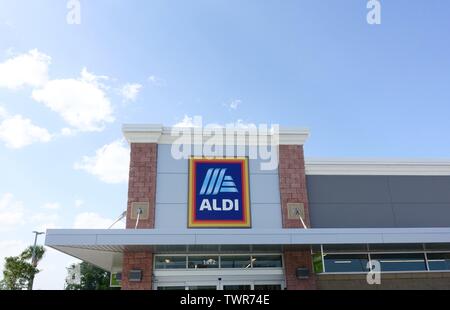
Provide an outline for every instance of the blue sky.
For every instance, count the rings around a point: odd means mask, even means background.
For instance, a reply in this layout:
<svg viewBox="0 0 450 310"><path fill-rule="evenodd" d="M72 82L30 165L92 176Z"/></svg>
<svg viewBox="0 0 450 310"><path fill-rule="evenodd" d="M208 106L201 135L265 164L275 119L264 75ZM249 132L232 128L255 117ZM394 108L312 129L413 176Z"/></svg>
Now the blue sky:
<svg viewBox="0 0 450 310"><path fill-rule="evenodd" d="M381 1L382 18L380 26L366 23L366 0L330 1L242 1L157 1L81 0L81 25L66 24L67 1L33 0L0 0L0 170L3 176L0 183L0 256L17 254L18 249L32 242L31 230L35 228L101 226L115 219L126 207L127 185L123 170L113 165L117 162L125 162L127 147L121 140L121 124L126 123L159 123L171 125L201 114L205 123L226 123L233 122L278 124L282 126L310 128L311 136L305 147L306 157L357 157L448 158L450 151L450 78L449 3L442 1ZM64 266L73 259L50 251L42 266L44 270L36 281L36 288L63 288ZM17 74L12 84L10 74Z"/></svg>

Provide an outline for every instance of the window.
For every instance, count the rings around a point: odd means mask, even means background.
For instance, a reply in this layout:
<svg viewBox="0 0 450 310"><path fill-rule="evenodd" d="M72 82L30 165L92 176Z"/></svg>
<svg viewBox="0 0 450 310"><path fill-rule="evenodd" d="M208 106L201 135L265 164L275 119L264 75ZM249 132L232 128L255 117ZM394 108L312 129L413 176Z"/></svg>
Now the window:
<svg viewBox="0 0 450 310"><path fill-rule="evenodd" d="M198 254L188 255L165 255L159 254L154 256L155 266L155 270L168 269L190 269L188 270L197 269L238 268L242 269L261 268L282 268L282 254L257 254L253 255L247 254L225 254L221 255L217 254L209 254L202 255Z"/></svg>
<svg viewBox="0 0 450 310"><path fill-rule="evenodd" d="M371 260L378 260L380 263L382 272L391 271L427 271L425 260L424 253L407 253L403 254L371 254Z"/></svg>
<svg viewBox="0 0 450 310"><path fill-rule="evenodd" d="M213 285L215 286L209 285L206 285L202 286L189 286L188 290L217 290L217 286Z"/></svg>
<svg viewBox="0 0 450 310"><path fill-rule="evenodd" d="M155 259L155 269L186 269L186 256L156 256Z"/></svg>
<svg viewBox="0 0 450 310"><path fill-rule="evenodd" d="M219 257L217 256L189 256L188 259L188 268L194 269L205 268L218 268L219 266Z"/></svg>
<svg viewBox="0 0 450 310"><path fill-rule="evenodd" d="M183 286L159 286L158 285L157 290L185 290L185 287Z"/></svg>
<svg viewBox="0 0 450 310"><path fill-rule="evenodd" d="M256 285L255 283L254 288L254 290L264 290L268 291L277 290L281 290L281 285L272 284L268 284Z"/></svg>
<svg viewBox="0 0 450 310"><path fill-rule="evenodd" d="M256 255L252 257L252 260L253 268L278 268L282 267L282 259L281 255Z"/></svg>
<svg viewBox="0 0 450 310"><path fill-rule="evenodd" d="M221 268L251 268L251 261L250 256L245 255L247 256L221 256Z"/></svg>
<svg viewBox="0 0 450 310"><path fill-rule="evenodd" d="M251 285L223 285L223 290L251 290Z"/></svg>
<svg viewBox="0 0 450 310"><path fill-rule="evenodd" d="M427 256L429 269L432 270L450 270L450 253L428 253Z"/></svg>
<svg viewBox="0 0 450 310"><path fill-rule="evenodd" d="M324 257L325 268L326 272L368 272L367 264L369 260L367 254L341 254L343 255L337 254L336 255L330 254L326 254Z"/></svg>

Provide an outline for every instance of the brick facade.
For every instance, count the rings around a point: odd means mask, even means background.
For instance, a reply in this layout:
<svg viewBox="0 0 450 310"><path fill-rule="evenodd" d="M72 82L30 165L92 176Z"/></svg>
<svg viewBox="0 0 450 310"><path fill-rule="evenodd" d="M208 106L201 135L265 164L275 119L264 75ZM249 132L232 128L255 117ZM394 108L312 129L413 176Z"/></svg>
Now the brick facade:
<svg viewBox="0 0 450 310"><path fill-rule="evenodd" d="M148 219L139 219L138 229L149 229L154 228L155 224L156 175L157 175L157 143L132 143L131 148L129 178L128 197L126 227L128 229L135 229L136 219L131 219L131 207L133 202L144 202L149 204ZM152 281L153 253L149 251L125 251L123 256L122 285L122 290L148 290L152 289ZM133 269L138 269L143 271L142 282L132 282L128 281L128 272Z"/></svg>
<svg viewBox="0 0 450 310"><path fill-rule="evenodd" d="M310 227L306 181L303 146L301 145L279 145L279 178L282 221L283 228L303 228L300 219L288 219L288 214L287 203L304 203L305 216L303 219L307 227ZM288 290L311 289L316 289L316 281L315 276L312 271L312 257L309 249L305 250L290 250L288 249L284 251L284 258L286 285ZM298 279L296 275L296 269L300 267L307 268L311 271L308 279Z"/></svg>
<svg viewBox="0 0 450 310"><path fill-rule="evenodd" d="M312 263L311 253L309 249L300 251L298 250L285 250L284 253L285 275L286 282L286 286L288 290L313 290L317 288L316 279L311 267ZM308 279L298 279L296 275L296 269L300 267L306 267L310 270L310 274Z"/></svg>
<svg viewBox="0 0 450 310"><path fill-rule="evenodd" d="M123 262L122 277L122 290L152 290L152 275L153 257L153 253L149 251L139 252L130 252L124 252ZM134 269L142 270L142 280L139 282L132 282L128 281L128 276L129 271Z"/></svg>
<svg viewBox="0 0 450 310"><path fill-rule="evenodd" d="M155 214L156 184L157 160L157 143L131 143L131 149L129 179L128 194L127 217L126 228L135 228L136 219L131 219L131 204L134 202L149 202L149 218L144 220L142 218L139 222L138 228L154 228Z"/></svg>
<svg viewBox="0 0 450 310"><path fill-rule="evenodd" d="M299 145L279 145L279 160L279 177L282 213L282 222L283 228L301 228L303 227L299 219L287 219L287 203L304 203L305 211L305 224L309 227L310 225L308 207L308 202L304 159L303 150L303 146Z"/></svg>

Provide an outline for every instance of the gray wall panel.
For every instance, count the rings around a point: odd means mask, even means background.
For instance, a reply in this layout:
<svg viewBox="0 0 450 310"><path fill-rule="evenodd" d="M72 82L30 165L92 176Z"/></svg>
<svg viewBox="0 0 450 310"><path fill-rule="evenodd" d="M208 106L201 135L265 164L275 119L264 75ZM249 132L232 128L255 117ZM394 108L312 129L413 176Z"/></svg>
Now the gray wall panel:
<svg viewBox="0 0 450 310"><path fill-rule="evenodd" d="M393 227L395 226L394 218L391 204L318 204L310 203L309 206L312 227L317 228L370 228Z"/></svg>
<svg viewBox="0 0 450 310"><path fill-rule="evenodd" d="M276 229L282 227L282 221L281 214L280 205L275 204L265 205L267 204L262 205L252 204L252 211L251 213L252 217L251 219L253 228L262 229Z"/></svg>
<svg viewBox="0 0 450 310"><path fill-rule="evenodd" d="M278 175L270 174L250 174L250 199L252 204L263 203L280 204L279 180Z"/></svg>
<svg viewBox="0 0 450 310"><path fill-rule="evenodd" d="M157 176L156 199L156 203L187 203L188 197L188 174L168 174L158 173Z"/></svg>
<svg viewBox="0 0 450 310"><path fill-rule="evenodd" d="M450 203L450 177L436 176L418 176L414 177L408 176L391 176L389 179L392 197L392 202L397 203L407 202L422 203Z"/></svg>
<svg viewBox="0 0 450 310"><path fill-rule="evenodd" d="M396 222L399 227L417 227L420 222L420 226L433 227L450 227L450 204L429 204L395 204L393 205L396 216Z"/></svg>
<svg viewBox="0 0 450 310"><path fill-rule="evenodd" d="M179 230L187 227L187 223L188 219L187 214L187 204L158 204L157 202L155 213L155 228L166 229L170 229Z"/></svg>
<svg viewBox="0 0 450 310"><path fill-rule="evenodd" d="M390 203L389 190L386 176L307 176L308 188L308 197L310 202L315 203Z"/></svg>
<svg viewBox="0 0 450 310"><path fill-rule="evenodd" d="M171 145L160 144L158 146L157 169L157 173L188 173L188 159L183 159L177 160L172 157L171 152Z"/></svg>
<svg viewBox="0 0 450 310"><path fill-rule="evenodd" d="M315 176L307 176L307 186L310 205L311 221L313 227L329 228L340 227L450 227L450 177L443 176L325 176L313 175Z"/></svg>

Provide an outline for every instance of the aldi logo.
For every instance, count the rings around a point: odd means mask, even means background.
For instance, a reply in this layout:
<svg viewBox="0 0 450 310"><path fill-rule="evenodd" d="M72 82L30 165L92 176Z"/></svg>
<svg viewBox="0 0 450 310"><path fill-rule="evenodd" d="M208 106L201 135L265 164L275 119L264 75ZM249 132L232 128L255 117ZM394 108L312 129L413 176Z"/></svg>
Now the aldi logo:
<svg viewBox="0 0 450 310"><path fill-rule="evenodd" d="M231 227L238 228L246 228L250 227L250 211L249 192L248 169L248 162L247 158L228 158L218 159L190 158L189 181L189 227L194 228L202 227L205 228Z"/></svg>

